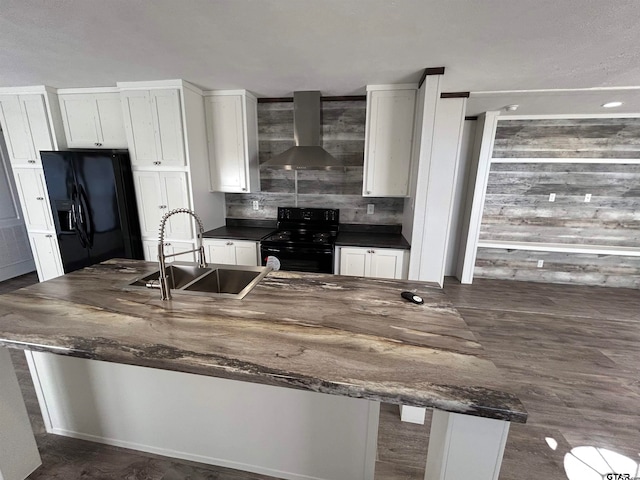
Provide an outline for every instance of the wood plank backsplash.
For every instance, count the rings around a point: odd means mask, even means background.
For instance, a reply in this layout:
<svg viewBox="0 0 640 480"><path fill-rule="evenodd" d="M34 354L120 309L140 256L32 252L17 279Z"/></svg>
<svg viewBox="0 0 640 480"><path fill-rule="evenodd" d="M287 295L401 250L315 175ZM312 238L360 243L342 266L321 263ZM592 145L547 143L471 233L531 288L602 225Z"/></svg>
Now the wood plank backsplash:
<svg viewBox="0 0 640 480"><path fill-rule="evenodd" d="M493 162L490 169L480 235L480 240L633 247L640 248L640 164L629 163L501 163ZM640 118L619 119L526 120L498 121L493 158L547 158L640 159ZM475 273L478 277L518 279L549 282L620 286L640 288L640 259L636 257L623 257L569 253L550 253L480 248L478 252ZM544 268L536 268L537 260L545 260ZM590 203L584 201L586 193L592 195ZM557 194L554 202L548 201L551 193Z"/></svg>
<svg viewBox="0 0 640 480"><path fill-rule="evenodd" d="M340 208L342 223L391 224L402 224L404 199L382 198L363 198L362 194L366 109L366 102L356 100L322 101L322 144L327 151L347 165L344 170L303 170L298 172L299 207ZM294 172L281 169L262 166L260 172L261 192L253 194L226 194L227 218L276 218L277 206L294 206ZM261 165L270 158L294 146L293 117L293 102L270 102L258 104L258 123L259 161ZM369 202L375 204L375 214L366 215L366 206ZM257 212L251 208L254 200L259 202L260 208Z"/></svg>

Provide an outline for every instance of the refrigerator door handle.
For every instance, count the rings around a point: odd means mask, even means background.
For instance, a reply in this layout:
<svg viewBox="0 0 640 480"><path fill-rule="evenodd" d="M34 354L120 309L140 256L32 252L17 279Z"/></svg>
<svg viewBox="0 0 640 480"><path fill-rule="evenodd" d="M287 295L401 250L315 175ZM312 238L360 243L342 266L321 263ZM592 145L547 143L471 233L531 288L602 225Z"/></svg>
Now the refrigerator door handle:
<svg viewBox="0 0 640 480"><path fill-rule="evenodd" d="M90 249L93 245L92 239L93 235L92 228L92 222L90 210L88 207L87 197L86 193L81 185L79 185L79 209L80 217L82 220L83 225L82 227L85 237L85 239Z"/></svg>
<svg viewBox="0 0 640 480"><path fill-rule="evenodd" d="M83 226L83 222L81 208L76 187L74 185L72 195L72 213L73 217L74 229L78 235L80 243L83 248L87 248L87 241ZM78 207L77 212L75 207L77 202Z"/></svg>
<svg viewBox="0 0 640 480"><path fill-rule="evenodd" d="M75 230L76 218L75 206L73 202L71 205L71 214L70 214L68 219L69 223L68 227L70 231L71 231Z"/></svg>

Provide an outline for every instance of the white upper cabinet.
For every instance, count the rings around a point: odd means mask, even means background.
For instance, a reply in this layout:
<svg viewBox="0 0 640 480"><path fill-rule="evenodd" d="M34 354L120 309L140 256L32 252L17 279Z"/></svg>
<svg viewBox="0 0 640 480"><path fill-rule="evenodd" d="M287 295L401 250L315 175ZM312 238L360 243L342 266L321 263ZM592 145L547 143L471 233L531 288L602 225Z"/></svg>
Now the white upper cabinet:
<svg viewBox="0 0 640 480"><path fill-rule="evenodd" d="M64 93L63 89L59 93L59 98L66 139L69 147L74 148L127 148L127 139L124 126L120 96L119 92L85 93Z"/></svg>
<svg viewBox="0 0 640 480"><path fill-rule="evenodd" d="M125 128L132 164L137 167L154 166L181 167L185 166L185 148L180 94L180 90L176 88L167 89L131 90L121 92Z"/></svg>
<svg viewBox="0 0 640 480"><path fill-rule="evenodd" d="M209 92L205 98L205 103L211 190L218 192L243 193L259 191L258 139L257 132L257 101L252 95L245 91L220 91L218 92Z"/></svg>
<svg viewBox="0 0 640 480"><path fill-rule="evenodd" d="M53 150L57 148L51 131L45 98L43 94L13 94L11 95L0 95L0 118L11 163L15 166L41 166L39 151L44 150Z"/></svg>
<svg viewBox="0 0 640 480"><path fill-rule="evenodd" d="M367 86L367 108L365 150L363 192L363 196L386 197L403 197L409 195L413 137L416 94L416 87L400 85L396 86Z"/></svg>

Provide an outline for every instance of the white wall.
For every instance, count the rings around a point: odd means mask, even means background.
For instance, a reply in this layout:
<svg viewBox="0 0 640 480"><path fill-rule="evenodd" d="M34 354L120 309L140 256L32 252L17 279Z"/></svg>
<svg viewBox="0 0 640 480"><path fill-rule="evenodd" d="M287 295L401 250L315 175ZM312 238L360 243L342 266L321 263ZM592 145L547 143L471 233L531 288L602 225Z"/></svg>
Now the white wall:
<svg viewBox="0 0 640 480"><path fill-rule="evenodd" d="M4 138L0 133L0 282L35 270L35 266L31 252L29 242L14 183L5 143Z"/></svg>

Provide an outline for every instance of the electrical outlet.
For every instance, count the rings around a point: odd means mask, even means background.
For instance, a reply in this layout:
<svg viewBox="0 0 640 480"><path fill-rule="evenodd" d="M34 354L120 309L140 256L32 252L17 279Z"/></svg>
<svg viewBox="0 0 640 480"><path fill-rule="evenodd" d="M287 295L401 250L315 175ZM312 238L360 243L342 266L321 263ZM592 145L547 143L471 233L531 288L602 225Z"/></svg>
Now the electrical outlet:
<svg viewBox="0 0 640 480"><path fill-rule="evenodd" d="M549 196L549 202L555 202L556 196L556 194L554 193L550 193Z"/></svg>
<svg viewBox="0 0 640 480"><path fill-rule="evenodd" d="M585 202L590 202L591 200L592 194L585 194L584 201Z"/></svg>
<svg viewBox="0 0 640 480"><path fill-rule="evenodd" d="M544 265L544 260L538 260L537 263L537 268L542 268Z"/></svg>
<svg viewBox="0 0 640 480"><path fill-rule="evenodd" d="M367 214L369 215L374 214L375 205L373 204L367 204Z"/></svg>
<svg viewBox="0 0 640 480"><path fill-rule="evenodd" d="M253 200L252 203L253 210L259 210L259 201L257 200Z"/></svg>

